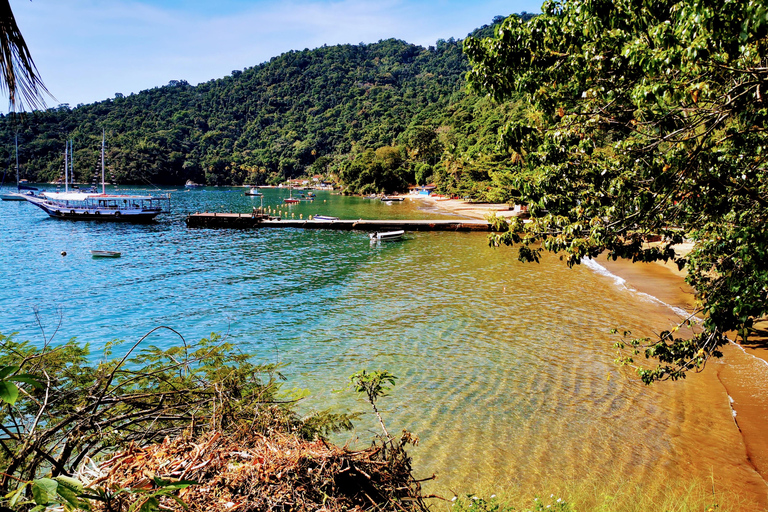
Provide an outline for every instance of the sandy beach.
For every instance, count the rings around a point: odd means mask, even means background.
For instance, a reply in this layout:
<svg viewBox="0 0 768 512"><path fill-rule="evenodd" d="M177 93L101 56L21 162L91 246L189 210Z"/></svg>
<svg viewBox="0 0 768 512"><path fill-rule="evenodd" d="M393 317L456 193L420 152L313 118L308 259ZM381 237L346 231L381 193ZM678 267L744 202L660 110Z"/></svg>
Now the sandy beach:
<svg viewBox="0 0 768 512"><path fill-rule="evenodd" d="M696 377L702 377L702 393L726 397L733 412L734 427L743 442L743 446L734 446L733 450L742 450L746 461L759 476L758 483L753 490L758 496L762 496L763 509L768 509L768 436L765 432L768 425L768 329L763 325L759 336L745 344L734 343L723 348L723 358L709 362L704 372ZM684 281L685 270L680 271L673 263L634 263L627 261L609 261L603 257L597 261L610 272L624 280L624 286L631 290L650 295L671 307L690 312L694 309L695 298L692 288ZM448 199L437 200L424 196L405 196L415 201L422 201L425 207L439 209L469 218L484 219L490 214L509 217L515 213L505 204L488 204L468 203L462 200ZM683 252L690 250L690 246L683 246L678 249ZM661 383L656 385L674 385L674 383ZM704 442L719 442L716 438ZM671 327L660 325L659 330Z"/></svg>

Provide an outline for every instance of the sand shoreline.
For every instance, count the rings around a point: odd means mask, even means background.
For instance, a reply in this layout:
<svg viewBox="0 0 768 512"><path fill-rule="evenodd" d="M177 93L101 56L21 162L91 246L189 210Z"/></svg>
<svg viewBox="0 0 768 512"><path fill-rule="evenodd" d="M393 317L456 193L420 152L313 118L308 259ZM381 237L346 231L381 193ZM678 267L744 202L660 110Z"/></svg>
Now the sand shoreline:
<svg viewBox="0 0 768 512"><path fill-rule="evenodd" d="M743 441L743 448L746 461L766 485L764 489L754 490L762 496L763 507L768 509L768 437L765 433L765 427L768 423L768 345L765 339L745 345L734 344L723 348L724 358L711 363L705 372L712 372L727 395L734 417L734 425ZM671 307L689 312L693 311L695 299L693 290L684 280L686 273L684 269L680 271L674 263L634 263L626 261L609 261L604 256L596 261L613 274L624 280L628 289L649 295ZM508 205L467 203L461 200L438 200L425 196L411 196L406 197L420 200L427 206L475 219L486 219L489 214L508 217L515 215ZM681 247L684 252L691 247ZM766 375L766 379L754 378Z"/></svg>

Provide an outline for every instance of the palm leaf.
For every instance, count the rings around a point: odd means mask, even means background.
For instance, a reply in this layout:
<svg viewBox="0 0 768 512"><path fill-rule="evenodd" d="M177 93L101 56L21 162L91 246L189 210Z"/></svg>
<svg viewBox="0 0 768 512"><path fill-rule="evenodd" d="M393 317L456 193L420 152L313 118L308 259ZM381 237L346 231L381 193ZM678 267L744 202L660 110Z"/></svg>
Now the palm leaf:
<svg viewBox="0 0 768 512"><path fill-rule="evenodd" d="M52 96L43 83L19 28L17 24L8 0L0 0L0 92L7 93L9 98L9 106L11 111L23 111L27 109L36 109L45 108L44 95Z"/></svg>

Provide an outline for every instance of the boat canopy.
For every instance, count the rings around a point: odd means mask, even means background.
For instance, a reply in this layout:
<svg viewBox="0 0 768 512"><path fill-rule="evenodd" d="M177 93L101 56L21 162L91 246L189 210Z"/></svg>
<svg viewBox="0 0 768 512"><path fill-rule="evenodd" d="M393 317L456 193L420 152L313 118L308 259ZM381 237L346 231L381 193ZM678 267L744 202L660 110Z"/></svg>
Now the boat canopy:
<svg viewBox="0 0 768 512"><path fill-rule="evenodd" d="M166 199L165 197L130 195L117 195L96 193L74 192L44 192L43 194L48 198L52 200L63 201L75 201L98 200L104 200L113 201L122 200L126 201L157 200Z"/></svg>

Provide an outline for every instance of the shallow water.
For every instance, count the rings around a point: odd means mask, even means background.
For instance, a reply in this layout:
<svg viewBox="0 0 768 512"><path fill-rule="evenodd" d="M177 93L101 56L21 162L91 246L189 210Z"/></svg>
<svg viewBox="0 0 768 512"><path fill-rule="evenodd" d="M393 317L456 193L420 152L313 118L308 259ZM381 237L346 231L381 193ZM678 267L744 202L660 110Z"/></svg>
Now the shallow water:
<svg viewBox="0 0 768 512"><path fill-rule="evenodd" d="M450 496L452 492L516 488L543 493L563 481L595 486L608 492L624 485L639 485L647 494L661 493L668 482L708 479L757 500L765 486L750 466L724 390L713 372L650 388L614 365L613 326L646 334L666 328L675 318L674 310L626 287L598 267L579 266L570 270L553 256L538 264L520 264L508 249L488 249L485 234L412 233L402 242L371 245L364 233L267 229L250 231L186 229L183 215L196 211L248 211L261 200L242 196L242 189L172 191L174 213L147 227L52 220L29 204L0 203L0 224L4 238L0 251L5 286L0 289L0 332L20 331L20 339L41 339L33 311L37 310L48 335L62 319L56 338L60 341L75 336L97 348L112 338L134 341L157 325L170 325L191 341L220 331L262 360L287 362L288 387L309 388L314 394L301 405L305 411L321 408L368 412L367 406L348 391L348 376L360 369L385 369L399 377L394 391L378 403L391 432L406 429L421 437L420 447L413 449L417 476L439 476L427 489ZM446 218L444 214L422 210L418 201L390 204L319 192L317 201L281 209L295 215L323 214L349 218ZM369 413L355 425L364 443L378 427ZM89 249L123 251L121 259L92 259ZM277 206L287 191L265 189L264 205ZM161 332L147 340L156 345L179 343L173 335Z"/></svg>

